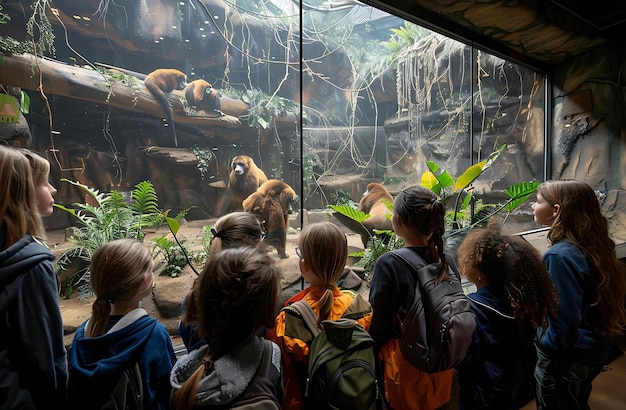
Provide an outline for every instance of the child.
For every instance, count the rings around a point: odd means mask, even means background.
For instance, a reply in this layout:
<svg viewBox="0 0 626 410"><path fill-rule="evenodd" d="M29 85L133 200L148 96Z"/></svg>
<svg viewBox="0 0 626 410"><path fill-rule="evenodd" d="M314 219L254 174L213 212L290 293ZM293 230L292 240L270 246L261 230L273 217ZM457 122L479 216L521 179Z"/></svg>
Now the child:
<svg viewBox="0 0 626 410"><path fill-rule="evenodd" d="M56 188L49 183L50 165L49 161L28 149L22 149L22 153L27 157L31 166L33 177L33 182L36 188L37 207L39 212L42 217L50 216L53 212L54 196L57 192Z"/></svg>
<svg viewBox="0 0 626 410"><path fill-rule="evenodd" d="M372 321L369 331L376 344L376 348L382 361L381 369L383 373L385 396L394 410L407 410L436 409L450 400L453 370L430 374L421 371L404 359L399 347L400 328L398 319L402 319L413 302L416 279L412 272L403 261L389 252L380 256L374 267L370 289L369 299L373 310ZM446 257L443 250L444 220L445 208L432 191L420 186L413 186L402 191L395 197L392 224L395 234L404 239L406 247L417 253L428 263L441 262L441 268L438 278L447 273L447 267L455 262L450 257Z"/></svg>
<svg viewBox="0 0 626 410"><path fill-rule="evenodd" d="M612 335L623 334L626 324L626 266L617 259L614 244L609 235L607 219L602 215L599 202L592 188L586 183L573 180L555 180L542 183L537 190L537 200L532 206L535 222L550 226L548 236L551 246L544 254L543 260L557 289L560 301L556 317L548 319L548 324L537 345L538 360L535 372L537 380L537 409L587 409L593 379L601 372L609 357Z"/></svg>
<svg viewBox="0 0 626 410"><path fill-rule="evenodd" d="M29 162L20 150L0 145L0 180L3 184L0 203L0 402L9 403L16 408L65 408L67 377L66 352L64 347L62 318L58 300L58 291L56 275L51 264L55 256L38 240L46 237L38 208L36 191Z"/></svg>
<svg viewBox="0 0 626 410"><path fill-rule="evenodd" d="M271 256L258 248L240 247L223 250L214 254L200 276L197 291L189 301L196 313L199 334L208 342L181 358L172 369L170 381L174 392L172 396L173 408L180 410L221 407L228 408L240 398L265 394L277 407L282 399L282 385L280 355L279 347L255 335L264 326L271 326L277 310L281 275ZM254 377L257 369L264 358L264 346L268 342L272 348L269 377Z"/></svg>
<svg viewBox="0 0 626 410"><path fill-rule="evenodd" d="M153 283L153 261L150 251L142 242L132 239L119 239L107 243L99 248L91 258L90 282L97 299L93 302L91 318L79 326L68 353L70 377L69 408L99 408L99 404L126 368L137 361L143 379L144 409L169 409L170 392L169 373L176 359L171 340L165 326L150 316L139 306L142 299L151 294Z"/></svg>
<svg viewBox="0 0 626 410"><path fill-rule="evenodd" d="M223 249L241 246L257 247L262 241L264 234L260 223L255 215L245 212L233 212L218 219L211 229L213 237L207 259L207 264L211 261L214 255ZM207 342L198 335L197 327L194 317L196 313L193 308L189 303L189 301L197 290L198 279L197 278L191 290L181 302L181 320L178 326L178 332L188 352L196 349L205 344Z"/></svg>
<svg viewBox="0 0 626 410"><path fill-rule="evenodd" d="M460 270L477 288L477 292L467 295L475 315L477 326L465 360L457 367L460 384L460 409L520 409L535 397L534 370L537 358L534 342L537 327L546 324L547 317L556 315L557 294L554 286L537 250L520 237L500 235L497 221L493 219L488 228L475 229L469 232L457 251Z"/></svg>
<svg viewBox="0 0 626 410"><path fill-rule="evenodd" d="M299 266L302 277L311 285L285 302L285 306L300 300L307 302L319 316L318 324L327 319L334 320L341 318L354 299L362 297L352 292L340 290L335 284L344 270L348 251L346 235L332 222L320 222L307 225L302 231L298 239L297 255L300 259ZM285 312L281 312L276 319L275 328L268 330L267 338L276 342L281 348L283 354L285 397L283 409L300 409L302 405L302 396L306 379L309 348L305 342L298 338L287 324ZM367 301L363 300L364 310L352 318L367 331L371 317L371 310Z"/></svg>

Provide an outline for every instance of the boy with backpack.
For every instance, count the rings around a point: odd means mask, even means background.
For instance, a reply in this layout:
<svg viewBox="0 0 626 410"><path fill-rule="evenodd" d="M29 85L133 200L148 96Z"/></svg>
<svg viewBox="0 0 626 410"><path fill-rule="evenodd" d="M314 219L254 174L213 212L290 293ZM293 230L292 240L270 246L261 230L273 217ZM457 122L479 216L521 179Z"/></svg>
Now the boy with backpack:
<svg viewBox="0 0 626 410"><path fill-rule="evenodd" d="M371 309L368 302L353 292L339 290L336 284L344 269L347 257L347 240L344 233L335 225L330 222L322 222L307 225L300 234L296 251L302 276L311 285L287 301L276 319L276 326L269 330L266 337L274 341L281 347L284 367L285 398L282 409L352 409L367 410L376 408L377 388L374 367L373 341L367 333L371 317Z"/></svg>

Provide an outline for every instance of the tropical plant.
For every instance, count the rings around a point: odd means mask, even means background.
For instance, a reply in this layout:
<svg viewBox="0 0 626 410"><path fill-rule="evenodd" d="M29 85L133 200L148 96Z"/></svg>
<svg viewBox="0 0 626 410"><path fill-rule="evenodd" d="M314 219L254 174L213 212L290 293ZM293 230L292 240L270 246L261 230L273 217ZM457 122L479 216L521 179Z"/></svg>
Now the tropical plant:
<svg viewBox="0 0 626 410"><path fill-rule="evenodd" d="M249 106L248 115L248 125L252 128L272 129L275 125L275 119L280 117L291 116L296 117L300 116L300 106L296 103L287 99L273 95L269 96L259 89L255 88L248 89L244 91L228 88L220 91L226 94L229 94L244 101Z"/></svg>
<svg viewBox="0 0 626 410"><path fill-rule="evenodd" d="M399 237L391 230L381 230L375 229L368 242L368 246L364 251L351 253L348 256L359 258L355 266L363 268L367 275L372 272L376 260L383 254L389 251L400 248L405 244L403 238ZM343 205L328 205L328 207L360 224L364 230L368 230L362 223L372 216L358 209L358 204L351 202ZM388 209L393 210L393 204L389 201L383 200ZM390 213L387 218L391 218Z"/></svg>
<svg viewBox="0 0 626 410"><path fill-rule="evenodd" d="M5 24L12 19L11 18L7 13L2 12L3 8L4 7L0 5L0 24Z"/></svg>
<svg viewBox="0 0 626 410"><path fill-rule="evenodd" d="M537 181L515 183L504 191L510 198L503 204L484 204L473 197L473 182L486 171L506 148L506 144L504 144L482 161L467 168L456 180L446 171L442 169L435 163L427 160L426 164L429 170L423 173L421 177L420 185L430 189L446 204L453 198L454 202L450 218L451 222L451 228L448 232L448 237L463 233L484 222L504 210L509 214L518 207L534 193L539 185ZM478 205L468 217L463 217L471 203ZM465 220L470 222L467 224L462 224Z"/></svg>
<svg viewBox="0 0 626 410"><path fill-rule="evenodd" d="M422 176L421 185L431 189L445 205L451 198L455 199L453 210L447 220L451 226L446 231L446 240L463 233L483 223L503 211L507 212L507 216L529 198L536 190L539 184L537 181L515 183L505 190L509 198L502 204L483 204L472 196L472 184L486 169L490 167L500 154L507 147L503 145L485 160L466 169L456 180L447 172L439 167L435 162L427 161L428 170ZM369 242L366 250L349 255L362 258L356 263L367 272L371 272L376 261L380 255L389 251L403 246L402 238L397 237L392 230L375 230ZM328 205L331 209L345 216L362 225L366 229L362 222L371 216L358 209L357 205L353 203L345 205ZM465 212L473 199L474 205L481 205L466 217ZM386 201L387 207L393 211L393 203ZM462 226L461 220L470 222Z"/></svg>
<svg viewBox="0 0 626 410"><path fill-rule="evenodd" d="M78 270L69 274L62 282L66 296L72 293L75 285L89 293L89 266L93 253L102 245L116 239L133 238L143 241L145 234L142 229L147 227L156 226L163 222L168 215L158 208L158 199L153 184L148 181L143 181L137 184L130 194L131 200L127 202L121 193L115 190L104 193L80 183L63 178L62 181L78 187L91 198L92 203L75 203L70 207L56 203L55 207L69 213L78 221L79 225L73 232L69 239L72 244L70 248L62 253L55 262L55 267L58 272L63 271L77 259L83 262Z"/></svg>
<svg viewBox="0 0 626 410"><path fill-rule="evenodd" d="M202 251L190 251L186 244L186 239L174 236L174 239L170 239L169 235L165 235L158 238L153 239L153 257L157 258L161 258L165 265L159 272L159 276L165 276L176 277L180 275L184 268L189 264L195 272L195 268L191 265L191 261L202 266L206 259L206 253Z"/></svg>

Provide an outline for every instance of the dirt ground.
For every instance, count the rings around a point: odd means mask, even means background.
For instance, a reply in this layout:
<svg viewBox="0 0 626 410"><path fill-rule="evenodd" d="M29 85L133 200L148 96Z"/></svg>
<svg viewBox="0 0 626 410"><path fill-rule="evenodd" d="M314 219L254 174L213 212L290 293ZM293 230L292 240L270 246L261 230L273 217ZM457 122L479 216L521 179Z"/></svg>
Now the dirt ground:
<svg viewBox="0 0 626 410"><path fill-rule="evenodd" d="M178 277L162 276L155 275L155 290L152 296L144 299L143 306L149 314L160 320L168 329L173 339L175 345L178 341L176 327L181 316L163 315L155 305L155 293L159 292L172 305L171 309L179 311L180 301L189 290L197 275L188 266ZM66 337L66 344L70 344L77 326L90 317L93 298L82 299L75 294L68 299L61 297L59 299ZM282 272L282 279L283 289L296 281L299 285L300 274L298 264L298 259L295 253L295 247L300 229L290 228L287 238L286 252L290 257L286 259L280 259L273 247L269 252L275 259ZM185 239L185 245L190 248L200 247L203 234L203 227L214 223L216 219L185 222L181 227L177 235L179 239ZM47 231L47 243L54 254L58 255L71 244L65 239L65 230ZM349 252L354 252L362 250L362 246L360 236L352 233L347 233ZM168 227L162 227L157 230L147 232L146 242L169 233ZM358 291L367 297L369 289L365 281ZM197 271L201 270L202 266L196 266Z"/></svg>

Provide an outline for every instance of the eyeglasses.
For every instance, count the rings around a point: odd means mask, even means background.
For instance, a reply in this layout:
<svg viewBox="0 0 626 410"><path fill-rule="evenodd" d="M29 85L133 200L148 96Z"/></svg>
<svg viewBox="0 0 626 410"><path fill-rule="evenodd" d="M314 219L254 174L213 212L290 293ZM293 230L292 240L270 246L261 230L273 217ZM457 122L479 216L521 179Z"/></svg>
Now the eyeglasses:
<svg viewBox="0 0 626 410"><path fill-rule="evenodd" d="M295 252L299 259L304 259L301 252L300 248L297 245L295 248Z"/></svg>

